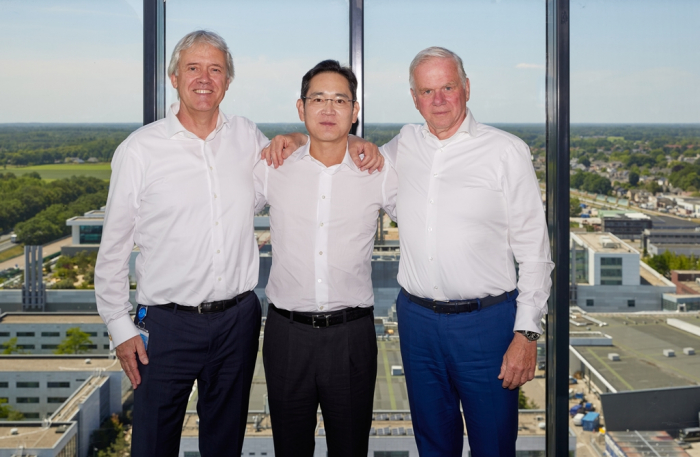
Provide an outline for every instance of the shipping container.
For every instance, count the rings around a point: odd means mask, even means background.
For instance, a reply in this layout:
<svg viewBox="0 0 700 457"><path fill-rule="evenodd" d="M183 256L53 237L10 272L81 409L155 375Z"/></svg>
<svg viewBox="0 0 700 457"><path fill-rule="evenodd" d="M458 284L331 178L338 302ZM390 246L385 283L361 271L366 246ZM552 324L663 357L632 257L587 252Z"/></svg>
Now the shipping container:
<svg viewBox="0 0 700 457"><path fill-rule="evenodd" d="M584 431L597 431L599 427L599 413L589 412L582 418L581 423Z"/></svg>

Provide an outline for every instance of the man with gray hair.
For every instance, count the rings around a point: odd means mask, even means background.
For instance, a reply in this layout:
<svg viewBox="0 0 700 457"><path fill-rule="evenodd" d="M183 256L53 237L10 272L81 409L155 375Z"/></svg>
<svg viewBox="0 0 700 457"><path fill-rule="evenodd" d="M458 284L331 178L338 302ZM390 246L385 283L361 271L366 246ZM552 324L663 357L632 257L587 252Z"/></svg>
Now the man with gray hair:
<svg viewBox="0 0 700 457"><path fill-rule="evenodd" d="M552 264L540 192L527 145L515 136L477 122L466 104L471 90L460 57L445 48L432 47L421 51L410 64L410 83L413 102L427 123L407 126L381 150L398 172L397 222L400 228L401 254L398 281L402 287L397 303L400 343L417 446L421 456L462 456L463 439L462 405L472 457L515 456L518 416L518 388L534 376L541 319L546 314ZM514 259L520 264L517 278Z"/></svg>
<svg viewBox="0 0 700 457"><path fill-rule="evenodd" d="M166 117L132 133L116 150L95 277L98 310L106 324L122 366L134 388L132 456L178 456L184 414L196 379L198 388L199 444L201 456L241 455L250 390L256 358L261 321L261 307L253 290L258 280L259 256L253 228L254 192L253 169L268 141L252 122L242 117L224 115L218 108L234 76L232 57L224 40L216 34L200 30L186 35L175 47L167 74L180 99L170 107ZM134 323L130 317L128 261L135 243L141 249L136 264L138 306ZM292 152L307 141L304 134L291 134L277 140L277 147Z"/></svg>

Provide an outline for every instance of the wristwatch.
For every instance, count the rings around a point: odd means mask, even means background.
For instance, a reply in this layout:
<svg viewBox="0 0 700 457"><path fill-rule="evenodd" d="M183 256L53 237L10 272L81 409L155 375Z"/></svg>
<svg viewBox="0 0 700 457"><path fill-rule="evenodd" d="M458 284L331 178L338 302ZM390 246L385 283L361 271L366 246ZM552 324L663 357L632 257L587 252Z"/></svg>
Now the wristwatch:
<svg viewBox="0 0 700 457"><path fill-rule="evenodd" d="M523 330L516 330L516 332L521 334L524 336L531 342L537 341L540 338L541 334L535 332Z"/></svg>

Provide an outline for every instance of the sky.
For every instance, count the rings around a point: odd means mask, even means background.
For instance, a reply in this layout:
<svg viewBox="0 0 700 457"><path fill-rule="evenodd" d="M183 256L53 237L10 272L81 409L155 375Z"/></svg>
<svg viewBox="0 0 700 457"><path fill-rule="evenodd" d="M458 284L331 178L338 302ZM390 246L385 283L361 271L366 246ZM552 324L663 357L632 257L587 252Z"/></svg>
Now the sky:
<svg viewBox="0 0 700 457"><path fill-rule="evenodd" d="M444 46L462 56L471 84L470 108L479 121L489 123L543 123L545 118L546 13L544 0L365 0L365 99L363 107L366 122L406 123L422 121L411 100L408 84L408 66L415 53L429 46ZM142 0L0 0L0 123L31 122L142 122ZM571 0L571 119L573 123L700 123L700 0ZM348 64L348 0L166 0L166 59L182 35L200 27L218 32L229 42L237 74L221 106L225 113L245 116L256 122L298 122L295 105L302 75L319 61L330 58ZM168 88L168 103L177 99L174 89Z"/></svg>

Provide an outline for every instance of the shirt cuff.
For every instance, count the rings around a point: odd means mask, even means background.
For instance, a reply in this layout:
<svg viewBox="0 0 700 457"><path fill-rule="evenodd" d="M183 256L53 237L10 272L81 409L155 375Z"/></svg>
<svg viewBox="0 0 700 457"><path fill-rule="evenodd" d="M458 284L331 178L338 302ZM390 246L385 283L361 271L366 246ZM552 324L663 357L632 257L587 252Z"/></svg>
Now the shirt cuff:
<svg viewBox="0 0 700 457"><path fill-rule="evenodd" d="M518 303L514 328L513 330L516 331L522 330L535 332L540 334L544 333L541 326L542 312L540 309L530 306Z"/></svg>
<svg viewBox="0 0 700 457"><path fill-rule="evenodd" d="M107 327L113 344L115 348L124 342L134 337L139 335L135 325L130 316L128 314L111 322Z"/></svg>

